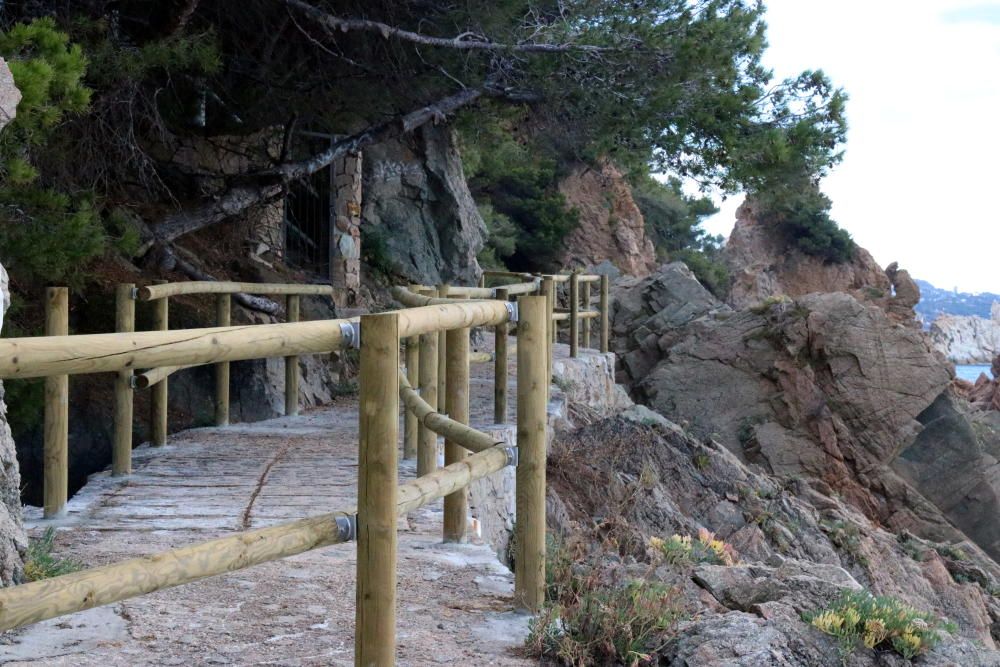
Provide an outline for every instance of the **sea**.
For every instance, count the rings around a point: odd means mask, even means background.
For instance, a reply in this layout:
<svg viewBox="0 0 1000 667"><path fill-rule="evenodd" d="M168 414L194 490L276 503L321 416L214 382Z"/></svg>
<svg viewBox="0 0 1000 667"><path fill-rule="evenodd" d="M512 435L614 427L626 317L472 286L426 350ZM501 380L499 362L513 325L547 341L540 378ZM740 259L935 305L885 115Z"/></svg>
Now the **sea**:
<svg viewBox="0 0 1000 667"><path fill-rule="evenodd" d="M974 383L982 373L985 373L987 377L992 379L991 369L990 365L956 365L956 373L957 377Z"/></svg>

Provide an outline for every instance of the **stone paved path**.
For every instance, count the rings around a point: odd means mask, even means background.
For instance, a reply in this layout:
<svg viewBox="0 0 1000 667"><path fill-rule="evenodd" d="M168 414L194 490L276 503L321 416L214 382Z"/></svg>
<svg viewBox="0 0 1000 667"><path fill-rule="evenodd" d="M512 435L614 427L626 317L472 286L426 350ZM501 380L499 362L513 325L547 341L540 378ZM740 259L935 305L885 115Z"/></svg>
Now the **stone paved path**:
<svg viewBox="0 0 1000 667"><path fill-rule="evenodd" d="M124 482L99 474L72 500L57 537L57 552L95 566L252 528L355 505L357 462L357 405L355 397L344 397L332 405L297 416L220 428L195 429L173 435L164 449L137 448L134 474ZM47 622L0 636L0 665L353 665L355 545L338 545ZM517 653L527 631L528 618L512 611L513 576L485 544L445 545L440 543L441 501L413 513L399 535L398 662L402 665L454 664L497 665L535 664ZM473 424L492 421L492 364L475 364L472 384ZM512 354L510 410L512 418L516 405ZM404 461L400 474L405 480L414 476L414 464ZM31 533L37 535L46 523L34 520Z"/></svg>

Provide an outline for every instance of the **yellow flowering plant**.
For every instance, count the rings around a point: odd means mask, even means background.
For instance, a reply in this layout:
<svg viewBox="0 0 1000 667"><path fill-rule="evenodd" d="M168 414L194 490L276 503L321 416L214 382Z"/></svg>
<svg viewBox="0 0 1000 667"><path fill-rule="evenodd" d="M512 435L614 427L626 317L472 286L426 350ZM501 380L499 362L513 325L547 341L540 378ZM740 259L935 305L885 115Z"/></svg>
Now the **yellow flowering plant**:
<svg viewBox="0 0 1000 667"><path fill-rule="evenodd" d="M941 632L955 632L955 625L931 614L917 610L894 598L883 596L874 596L868 592L862 591L847 591L830 607L805 616L805 620L822 632L838 638L843 658L860 643L868 649L891 649L907 659L911 659L932 649L941 639Z"/></svg>
<svg viewBox="0 0 1000 667"><path fill-rule="evenodd" d="M651 537L648 543L655 554L672 564L679 565L685 565L695 563L709 563L730 566L737 564L739 560L736 550L723 540L716 538L715 534L701 527L696 540L689 535L681 535L675 534L667 539Z"/></svg>

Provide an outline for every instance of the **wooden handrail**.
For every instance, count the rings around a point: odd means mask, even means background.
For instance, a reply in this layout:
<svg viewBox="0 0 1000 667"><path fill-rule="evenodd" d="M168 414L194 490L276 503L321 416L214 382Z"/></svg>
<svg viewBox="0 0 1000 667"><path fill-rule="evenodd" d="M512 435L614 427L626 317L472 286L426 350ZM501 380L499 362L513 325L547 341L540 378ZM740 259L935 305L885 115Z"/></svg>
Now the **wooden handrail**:
<svg viewBox="0 0 1000 667"><path fill-rule="evenodd" d="M358 538L359 600L358 612L356 649L359 656L377 656L377 664L392 664L395 653L395 518L440 498L457 498L474 481L517 463L522 442L524 456L517 470L518 564L515 598L518 606L534 612L542 604L544 585L546 395L548 390L551 307L546 296L523 296L518 361L518 446L508 445L459 421L467 418L469 327L507 325L516 309L505 300L434 299L403 290L393 292L413 308L362 317L362 349L361 452L358 509L321 515L203 542L145 557L0 590L0 631L113 602ZM328 352L358 341L358 318L282 324L0 340L0 377L45 377L83 373L132 371L136 367L152 369L136 376L139 386L151 386L182 367L255 358ZM396 480L397 399L401 401L425 429L444 436L455 448L476 452L400 486ZM405 338L430 352L437 332L449 332L449 400L460 417L447 417L422 398L399 368L399 342ZM432 361L419 369L420 385L433 383ZM538 293L538 279L502 289L505 298L514 287ZM463 287L441 293L462 295ZM381 371L394 368L395 377Z"/></svg>
<svg viewBox="0 0 1000 667"><path fill-rule="evenodd" d="M151 368L176 365L192 365L299 354L325 353L344 347L346 342L342 325L350 325L351 319L204 328L198 329L0 339L0 379L41 377L118 371L136 368Z"/></svg>
<svg viewBox="0 0 1000 667"><path fill-rule="evenodd" d="M332 295L335 287L328 285L315 285L214 281L181 281L145 286L137 289L137 299L141 301L151 301L170 296L201 294L230 294L243 293L261 295Z"/></svg>

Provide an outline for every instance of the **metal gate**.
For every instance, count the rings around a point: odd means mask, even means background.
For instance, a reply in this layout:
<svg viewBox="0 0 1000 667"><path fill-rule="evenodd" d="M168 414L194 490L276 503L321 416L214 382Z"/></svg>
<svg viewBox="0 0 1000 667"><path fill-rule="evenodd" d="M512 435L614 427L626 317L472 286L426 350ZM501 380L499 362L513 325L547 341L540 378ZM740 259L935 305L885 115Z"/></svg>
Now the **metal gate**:
<svg viewBox="0 0 1000 667"><path fill-rule="evenodd" d="M335 201L334 170L329 164L308 177L292 183L285 201L284 227L286 264L326 279L330 276L331 259L334 249L331 232L335 218ZM315 154L329 147L334 141L334 135L299 131L296 149L305 156Z"/></svg>

